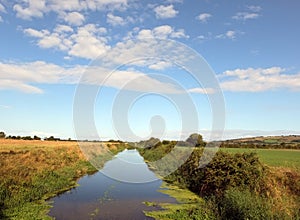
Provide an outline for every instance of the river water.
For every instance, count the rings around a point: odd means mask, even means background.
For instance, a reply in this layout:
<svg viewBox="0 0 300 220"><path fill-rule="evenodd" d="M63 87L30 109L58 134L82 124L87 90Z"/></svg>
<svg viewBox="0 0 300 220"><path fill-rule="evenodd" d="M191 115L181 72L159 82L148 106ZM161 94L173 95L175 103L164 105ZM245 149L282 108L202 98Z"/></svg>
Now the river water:
<svg viewBox="0 0 300 220"><path fill-rule="evenodd" d="M155 209L152 207L148 207L142 203L146 201L153 202L159 202L176 203L175 199L157 191L161 187L162 181L156 178L155 174L149 170L143 159L136 150L125 150L106 163L101 171L89 176L85 176L78 181L79 186L65 193L51 199L53 207L50 211L49 215L59 220L65 220L88 219L92 220L105 219L109 220L116 219L152 219L145 216L143 211Z"/></svg>

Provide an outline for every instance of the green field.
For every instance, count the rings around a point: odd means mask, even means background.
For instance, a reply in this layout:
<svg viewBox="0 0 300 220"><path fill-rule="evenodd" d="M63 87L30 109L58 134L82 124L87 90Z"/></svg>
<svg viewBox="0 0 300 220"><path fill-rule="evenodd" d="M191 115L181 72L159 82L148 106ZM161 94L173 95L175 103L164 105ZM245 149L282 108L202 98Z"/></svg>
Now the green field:
<svg viewBox="0 0 300 220"><path fill-rule="evenodd" d="M271 166L280 167L287 167L295 169L300 169L300 150L296 150L278 149L256 149L236 148L220 148L221 151L224 151L232 153L254 152L256 152L261 160L263 162L267 165Z"/></svg>

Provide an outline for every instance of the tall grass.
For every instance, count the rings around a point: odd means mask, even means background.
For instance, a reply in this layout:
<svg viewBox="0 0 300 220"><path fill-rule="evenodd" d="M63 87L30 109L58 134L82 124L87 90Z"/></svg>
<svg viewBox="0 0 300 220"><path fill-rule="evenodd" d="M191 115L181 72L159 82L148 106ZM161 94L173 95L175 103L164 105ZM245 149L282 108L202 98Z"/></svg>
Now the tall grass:
<svg viewBox="0 0 300 220"><path fill-rule="evenodd" d="M51 218L47 214L51 206L45 200L69 189L76 186L76 179L84 175L97 171L86 159L76 142L62 142L40 141L8 140L0 140L0 163L1 167L0 172L0 219L47 219ZM115 153L127 147L120 143L111 145L107 147Z"/></svg>

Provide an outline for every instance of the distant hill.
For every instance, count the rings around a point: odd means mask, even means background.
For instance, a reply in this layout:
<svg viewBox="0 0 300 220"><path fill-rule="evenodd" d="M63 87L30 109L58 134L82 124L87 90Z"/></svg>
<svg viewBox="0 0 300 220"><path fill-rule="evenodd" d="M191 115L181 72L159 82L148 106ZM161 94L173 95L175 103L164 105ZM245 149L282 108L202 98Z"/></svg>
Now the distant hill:
<svg viewBox="0 0 300 220"><path fill-rule="evenodd" d="M227 147L231 148L235 147L240 148L238 147L259 148L279 148L296 149L300 149L300 135L290 135L288 136L270 136L262 137L264 136L254 137L244 138L234 139L223 141L221 147Z"/></svg>

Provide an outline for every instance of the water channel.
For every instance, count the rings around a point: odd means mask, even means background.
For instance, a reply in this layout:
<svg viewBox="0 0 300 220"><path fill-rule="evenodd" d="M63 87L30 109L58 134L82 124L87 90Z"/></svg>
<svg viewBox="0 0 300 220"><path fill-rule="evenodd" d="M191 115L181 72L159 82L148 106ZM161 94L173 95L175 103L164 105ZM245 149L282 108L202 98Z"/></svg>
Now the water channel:
<svg viewBox="0 0 300 220"><path fill-rule="evenodd" d="M48 214L58 220L62 220L91 219L95 220L114 219L152 219L145 216L143 211L148 210L152 210L155 208L146 206L143 202L147 201L152 202L161 202L176 203L175 199L158 191L162 183L162 180L156 178L154 173L150 170L137 150L124 150L118 154L104 165L103 169L93 175L81 177L78 182L79 186L65 193L51 199L53 207Z"/></svg>

